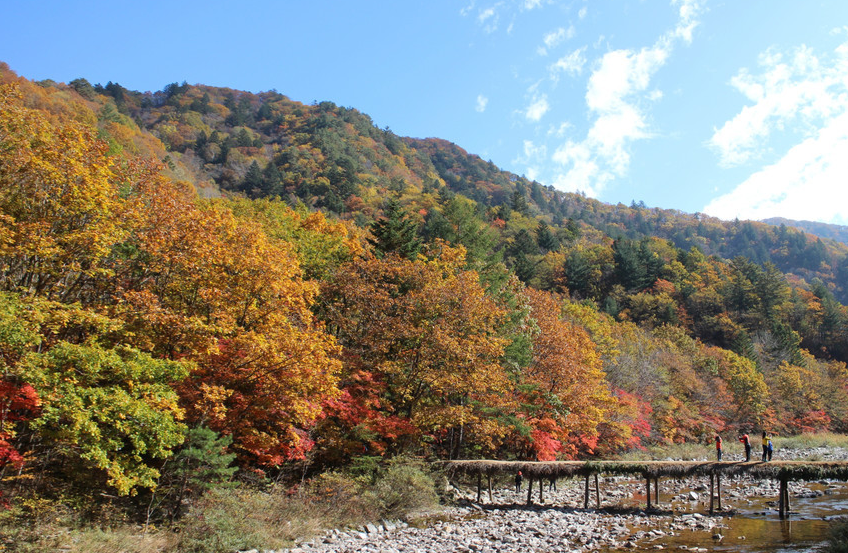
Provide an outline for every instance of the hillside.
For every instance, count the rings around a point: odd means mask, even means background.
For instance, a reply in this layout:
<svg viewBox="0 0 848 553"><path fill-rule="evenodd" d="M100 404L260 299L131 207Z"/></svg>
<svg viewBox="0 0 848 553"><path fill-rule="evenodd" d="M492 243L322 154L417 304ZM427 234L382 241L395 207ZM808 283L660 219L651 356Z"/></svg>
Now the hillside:
<svg viewBox="0 0 848 553"><path fill-rule="evenodd" d="M844 244L848 244L848 227L840 225L827 224L811 221L799 221L781 218L777 217L764 220L763 222L771 225L793 227L810 234L818 236L822 238L831 239Z"/></svg>
<svg viewBox="0 0 848 553"><path fill-rule="evenodd" d="M479 217L492 221L505 206L512 208L517 191L526 205L527 215L549 225L554 234L564 232L569 219L603 236L639 240L646 237L664 238L685 251L695 246L705 254L730 259L741 255L759 264L769 262L809 283L818 278L843 302L848 302L848 245L836 239L801 230L795 225L772 225L748 221L722 221L708 216L636 205L608 205L576 194L560 192L502 170L455 145L440 139L415 139L399 137L387 129L377 129L366 114L328 102L307 106L274 92L254 94L227 89L173 83L157 93L134 93L114 83L93 86L81 78L67 85L42 83L47 86L76 92L89 102L95 102L99 128L113 143L131 153L152 154L165 162L174 178L187 180L210 195L220 190L241 193L253 198L277 196L353 220L365 228L381 213L383 199L392 194L413 211L430 210L442 189L474 199ZM513 238L508 228L500 236L500 250Z"/></svg>
<svg viewBox="0 0 848 553"><path fill-rule="evenodd" d="M403 138L375 126L365 114L327 102L306 106L275 92L257 94L175 83L156 93L133 92L114 84L29 82L0 67L0 352L5 370L0 389L0 432L0 465L14 465L8 494L107 491L153 506L150 490L165 489L176 511L203 473L191 456L226 451L246 480L269 476L298 483L304 474L406 453L442 459L469 458L540 459L600 457L650 445L711 440L715 434L766 428L782 434L848 430L848 311L844 304L848 246L783 226L716 219L638 205L610 205L575 194L562 193L506 171L444 140Z"/></svg>

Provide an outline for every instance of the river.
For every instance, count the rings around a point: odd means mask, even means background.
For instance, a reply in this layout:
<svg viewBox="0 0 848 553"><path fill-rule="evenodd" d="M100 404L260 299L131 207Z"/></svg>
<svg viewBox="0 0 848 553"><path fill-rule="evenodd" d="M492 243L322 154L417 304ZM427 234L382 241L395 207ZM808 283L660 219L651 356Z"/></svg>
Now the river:
<svg viewBox="0 0 848 553"><path fill-rule="evenodd" d="M619 477L602 478L600 486L601 510L594 509L594 493L589 510L583 508L584 482L582 478L559 480L557 490L546 488L542 506L534 493L534 505L527 505L526 485L520 492L515 490L510 478L501 478L495 484L491 501L485 493L482 506L476 503L476 487L471 480L458 490L458 505L420 520L421 524L391 523L371 524L359 529L334 530L299 542L289 553L558 553L669 550L675 551L761 553L784 553L814 550L825 542L831 518L848 515L848 484L837 482L790 482L791 510L787 520L779 519L776 505L778 482L740 476L722 481L723 511L713 517L705 516L709 509L708 478L700 477L678 480L668 478L660 480L659 508L645 513L645 482ZM816 450L798 458L814 455L825 460L847 460L848 451Z"/></svg>
<svg viewBox="0 0 848 553"><path fill-rule="evenodd" d="M720 551L746 553L776 553L803 552L814 550L823 545L828 533L832 518L848 515L848 485L840 482L815 482L811 483L795 483L790 514L785 520L781 520L776 509L776 494L760 495L737 494L735 498L725 501L724 507L733 509L716 520L717 525L710 530L683 530L639 541L635 550L650 551L665 549L671 550ZM681 492L670 495L660 494L661 509L667 509L675 513L688 512L706 513L705 503L684 501L680 499ZM635 504L645 504L645 495L634 494L629 500ZM733 483L726 491L728 495L745 487L744 483Z"/></svg>

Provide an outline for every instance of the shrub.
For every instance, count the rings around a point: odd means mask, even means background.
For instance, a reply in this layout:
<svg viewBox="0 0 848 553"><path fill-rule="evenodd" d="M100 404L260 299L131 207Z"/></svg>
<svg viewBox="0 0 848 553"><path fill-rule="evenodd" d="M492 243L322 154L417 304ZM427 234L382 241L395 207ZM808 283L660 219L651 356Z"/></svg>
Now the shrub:
<svg viewBox="0 0 848 553"><path fill-rule="evenodd" d="M273 496L244 489L217 488L209 491L194 505L183 519L180 530L179 551L187 553L212 553L222 551L229 551L276 548L286 546L286 541L278 530L285 527L286 520L280 517L280 510L276 508Z"/></svg>
<svg viewBox="0 0 848 553"><path fill-rule="evenodd" d="M376 483L374 487L374 493L379 502L382 518L399 518L418 510L431 508L438 504L433 478L423 470L421 466L406 461L393 464L389 466L385 473Z"/></svg>

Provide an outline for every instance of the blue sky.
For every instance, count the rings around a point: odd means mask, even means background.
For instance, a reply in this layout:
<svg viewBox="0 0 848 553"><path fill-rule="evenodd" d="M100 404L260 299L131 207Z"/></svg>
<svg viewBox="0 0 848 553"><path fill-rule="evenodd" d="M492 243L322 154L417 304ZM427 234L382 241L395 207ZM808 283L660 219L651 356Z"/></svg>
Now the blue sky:
<svg viewBox="0 0 848 553"><path fill-rule="evenodd" d="M117 82L132 90L155 91L172 82L200 83L256 92L273 89L303 103L327 100L368 113L378 125L405 136L444 138L506 169L567 191L581 191L608 203L644 201L647 206L706 213L725 219L760 219L774 216L848 224L848 1L836 0L796 2L788 0L380 0L365 2L314 0L310 2L244 0L240 2L196 1L125 3L93 1L4 1L0 59L25 78L66 82L81 76L93 83Z"/></svg>

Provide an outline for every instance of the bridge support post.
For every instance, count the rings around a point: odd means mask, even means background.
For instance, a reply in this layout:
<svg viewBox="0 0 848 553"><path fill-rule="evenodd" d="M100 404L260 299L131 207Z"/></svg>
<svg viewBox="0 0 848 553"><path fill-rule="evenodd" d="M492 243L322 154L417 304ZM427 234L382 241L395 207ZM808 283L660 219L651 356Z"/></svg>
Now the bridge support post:
<svg viewBox="0 0 848 553"><path fill-rule="evenodd" d="M652 509L651 485L651 477L648 475L646 475L646 486L647 508L648 510Z"/></svg>
<svg viewBox="0 0 848 553"><path fill-rule="evenodd" d="M488 491L489 503L493 503L492 490L492 477L491 473L488 473L487 476L488 487Z"/></svg>
<svg viewBox="0 0 848 553"><path fill-rule="evenodd" d="M788 481L784 478L780 479L778 508L780 518L783 519L789 514L790 508L790 499L788 489Z"/></svg>
<svg viewBox="0 0 848 553"><path fill-rule="evenodd" d="M477 477L477 504L481 503L482 485L482 474L478 472Z"/></svg>
<svg viewBox="0 0 848 553"><path fill-rule="evenodd" d="M532 505L532 495L533 483L533 479L532 477L528 477L528 490L527 501L527 505Z"/></svg>
<svg viewBox="0 0 848 553"><path fill-rule="evenodd" d="M599 490L599 478L598 474L594 474L594 481L596 501L596 508L599 509L601 508L601 504Z"/></svg>
<svg viewBox="0 0 848 553"><path fill-rule="evenodd" d="M657 476L654 480L654 494L655 500L654 502L656 506L659 506L659 476Z"/></svg>
<svg viewBox="0 0 848 553"><path fill-rule="evenodd" d="M709 512L710 516L714 514L715 489L715 473L711 472L710 475L710 495Z"/></svg>
<svg viewBox="0 0 848 553"><path fill-rule="evenodd" d="M721 474L719 471L716 475L716 487L717 503L717 507L719 511L723 510L722 503L721 480Z"/></svg>
<svg viewBox="0 0 848 553"><path fill-rule="evenodd" d="M788 489L788 480L786 483L784 494L785 492L785 502L784 500L786 514L788 515L791 508L790 501L790 497Z"/></svg>
<svg viewBox="0 0 848 553"><path fill-rule="evenodd" d="M779 516L781 519L785 518L786 514L788 510L787 504L787 481L784 479L780 479L779 484L779 493L778 506Z"/></svg>
<svg viewBox="0 0 848 553"><path fill-rule="evenodd" d="M541 477L538 482L539 484L539 499L540 503L544 503L543 494L544 485L544 481Z"/></svg>

